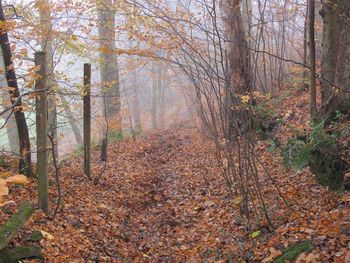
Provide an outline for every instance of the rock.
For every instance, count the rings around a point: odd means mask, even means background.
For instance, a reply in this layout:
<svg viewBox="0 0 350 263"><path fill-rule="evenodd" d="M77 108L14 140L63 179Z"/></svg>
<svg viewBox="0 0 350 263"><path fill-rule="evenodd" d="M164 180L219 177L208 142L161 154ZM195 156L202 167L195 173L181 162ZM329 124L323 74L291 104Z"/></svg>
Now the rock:
<svg viewBox="0 0 350 263"><path fill-rule="evenodd" d="M35 242L38 242L44 238L43 234L39 231L36 230L34 231L29 235L28 240Z"/></svg>

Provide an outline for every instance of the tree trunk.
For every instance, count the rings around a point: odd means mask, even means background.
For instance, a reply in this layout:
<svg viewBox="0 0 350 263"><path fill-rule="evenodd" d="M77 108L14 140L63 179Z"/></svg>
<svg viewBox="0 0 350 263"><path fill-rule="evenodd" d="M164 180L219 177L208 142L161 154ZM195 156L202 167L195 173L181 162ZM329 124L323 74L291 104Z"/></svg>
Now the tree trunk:
<svg viewBox="0 0 350 263"><path fill-rule="evenodd" d="M132 99L133 105L133 113L134 117L135 127L136 132L141 132L142 130L141 118L140 111L140 103L139 99L140 93L138 77L138 73L136 69L132 74L132 84L131 82L133 94L133 101Z"/></svg>
<svg viewBox="0 0 350 263"><path fill-rule="evenodd" d="M310 73L310 82L309 89L310 99L309 97L310 103L310 116L311 124L314 124L316 120L317 109L316 100L316 56L315 33L315 0L309 0L308 7L309 15L308 13L309 23L308 33L309 39L309 51Z"/></svg>
<svg viewBox="0 0 350 263"><path fill-rule="evenodd" d="M97 4L98 22L99 45L100 59L100 69L101 85L102 91L105 95L105 102L106 111L103 109L103 115L108 119L110 123L109 127L111 131L116 131L121 132L122 128L120 112L121 106L119 82L119 78L117 57L115 53L115 12L112 0L102 0Z"/></svg>
<svg viewBox="0 0 350 263"><path fill-rule="evenodd" d="M308 24L309 18L309 0L307 3L305 15L304 26L303 45L303 64L306 66L308 63L308 38L309 22ZM305 67L304 66L303 73L303 79L304 89L308 89L309 85L308 80L307 82L308 69Z"/></svg>
<svg viewBox="0 0 350 263"><path fill-rule="evenodd" d="M20 154L21 158L19 166L19 172L29 176L32 174L31 163L31 150L28 127L26 121L24 113L22 107L22 102L20 96L17 80L12 60L12 54L9 41L7 32L2 30L0 37L0 42L3 58L4 63L6 70L6 78L8 86L12 88L9 92L12 104L16 107L14 113L15 116L19 141ZM2 1L0 0L0 21L5 24L6 22L3 10Z"/></svg>
<svg viewBox="0 0 350 263"><path fill-rule="evenodd" d="M349 91L350 83L350 24L348 21L350 17L350 1L338 0L330 0L323 4L322 9L320 12L323 18L323 50L321 66L321 87L322 109L322 117L329 119L335 111L347 111L349 107L349 94L344 92L334 87L335 85L345 90Z"/></svg>
<svg viewBox="0 0 350 263"><path fill-rule="evenodd" d="M25 224L33 213L35 209L33 204L31 203L26 203L22 204L19 210L16 214L12 215L10 219L2 226L0 228L0 250L6 248L8 244Z"/></svg>
<svg viewBox="0 0 350 263"><path fill-rule="evenodd" d="M58 151L57 128L57 109L56 96L54 95L55 89L55 83L53 71L54 71L54 55L52 41L52 28L53 26L51 20L51 9L48 0L36 0L36 7L38 8L40 17L40 26L41 44L41 48L46 54L46 61L45 61L47 73L49 75L47 79L48 95L48 135L52 137L54 144L53 146L56 159L58 159Z"/></svg>
<svg viewBox="0 0 350 263"><path fill-rule="evenodd" d="M90 96L91 74L91 64L84 64L84 93L83 102L84 114L83 112L84 118L84 172L91 180L91 167L90 163L91 143L91 105Z"/></svg>
<svg viewBox="0 0 350 263"><path fill-rule="evenodd" d="M158 106L158 92L157 73L156 65L153 61L152 66L152 94L151 101L152 99L151 105L151 109L152 125L152 129L157 129L158 125L158 115L157 117L158 110L157 112Z"/></svg>
<svg viewBox="0 0 350 263"><path fill-rule="evenodd" d="M35 52L35 65L40 67L38 73L41 77L36 80L36 90L40 91L36 95L36 123L37 145L37 170L39 181L38 187L39 207L41 209L46 213L48 213L49 206L48 201L48 150L47 144L48 136L48 117L47 119L48 111L47 94L46 63L45 52Z"/></svg>
<svg viewBox="0 0 350 263"><path fill-rule="evenodd" d="M73 113L71 110L68 102L64 96L65 95L61 95L60 98L62 105L63 103L63 108L64 108L66 112L67 118L70 124L74 135L77 143L78 145L82 145L83 143L82 135L77 122L76 118L75 118Z"/></svg>
<svg viewBox="0 0 350 263"><path fill-rule="evenodd" d="M241 0L221 0L221 8L223 15L223 19L226 32L227 53L228 61L228 66L227 73L229 77L230 85L231 89L235 91L236 93L241 94L251 91L252 85L252 74L250 62L249 51L243 24L241 10Z"/></svg>

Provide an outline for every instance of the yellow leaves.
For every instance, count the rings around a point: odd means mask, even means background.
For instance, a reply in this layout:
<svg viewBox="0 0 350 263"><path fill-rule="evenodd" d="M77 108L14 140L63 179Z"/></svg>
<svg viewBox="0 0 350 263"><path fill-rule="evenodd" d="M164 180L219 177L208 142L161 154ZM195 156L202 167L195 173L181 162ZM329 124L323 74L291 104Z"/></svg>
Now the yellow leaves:
<svg viewBox="0 0 350 263"><path fill-rule="evenodd" d="M243 199L242 197L236 197L233 201L234 204L238 206L239 205L242 203Z"/></svg>
<svg viewBox="0 0 350 263"><path fill-rule="evenodd" d="M9 194L9 190L7 186L6 185L6 181L4 179L0 179L0 196L8 195Z"/></svg>
<svg viewBox="0 0 350 263"><path fill-rule="evenodd" d="M242 95L241 97L242 103L247 104L248 104L250 100L250 96L248 95Z"/></svg>
<svg viewBox="0 0 350 263"><path fill-rule="evenodd" d="M5 171L7 172L4 172L0 174L0 178L6 178L11 176L13 174L9 171Z"/></svg>
<svg viewBox="0 0 350 263"><path fill-rule="evenodd" d="M228 159L226 158L222 158L222 164L223 168L227 169L228 167Z"/></svg>
<svg viewBox="0 0 350 263"><path fill-rule="evenodd" d="M12 183L16 184L25 185L29 184L29 181L27 177L21 174L18 174L7 178L6 181L6 183Z"/></svg>
<svg viewBox="0 0 350 263"><path fill-rule="evenodd" d="M20 49L19 53L23 56L27 56L28 54L28 49L27 48L24 48Z"/></svg>
<svg viewBox="0 0 350 263"><path fill-rule="evenodd" d="M54 238L55 237L51 234L43 230L40 230L41 233L45 239L49 240L53 240Z"/></svg>
<svg viewBox="0 0 350 263"><path fill-rule="evenodd" d="M251 234L252 239L253 238L255 238L261 235L261 231L259 230L255 231Z"/></svg>

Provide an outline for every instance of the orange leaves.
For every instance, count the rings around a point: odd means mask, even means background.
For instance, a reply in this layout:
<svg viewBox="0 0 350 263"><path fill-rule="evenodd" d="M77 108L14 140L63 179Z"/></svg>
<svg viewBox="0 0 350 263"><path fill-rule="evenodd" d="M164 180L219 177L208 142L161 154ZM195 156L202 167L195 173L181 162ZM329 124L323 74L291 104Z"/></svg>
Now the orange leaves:
<svg viewBox="0 0 350 263"><path fill-rule="evenodd" d="M20 174L14 175L13 176L11 172L5 172L1 174L0 175L0 207L3 203L3 196L5 196L9 194L9 191L8 184L27 185L29 182L29 181L26 176Z"/></svg>
<svg viewBox="0 0 350 263"><path fill-rule="evenodd" d="M266 258L261 261L263 263L268 263L274 261L272 260L279 256L283 254L282 253L280 250L276 250L275 248L270 248L270 255Z"/></svg>

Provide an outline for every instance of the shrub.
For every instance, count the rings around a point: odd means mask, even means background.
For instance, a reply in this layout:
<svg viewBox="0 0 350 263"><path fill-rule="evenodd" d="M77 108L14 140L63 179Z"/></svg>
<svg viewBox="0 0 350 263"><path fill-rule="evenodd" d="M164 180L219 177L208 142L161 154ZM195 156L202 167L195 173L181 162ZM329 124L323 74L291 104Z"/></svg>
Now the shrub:
<svg viewBox="0 0 350 263"><path fill-rule="evenodd" d="M305 136L299 136L291 138L282 150L282 156L284 164L288 167L292 167L296 170L300 170L308 165L311 171L316 177L317 180L321 185L328 186L335 191L342 191L344 176L343 174L346 167L345 163L341 159L342 150L338 142L342 138L348 133L346 129L342 128L341 125L335 123L328 128L330 129L324 129L325 121L321 121L318 125L315 126L310 134L305 134Z"/></svg>

